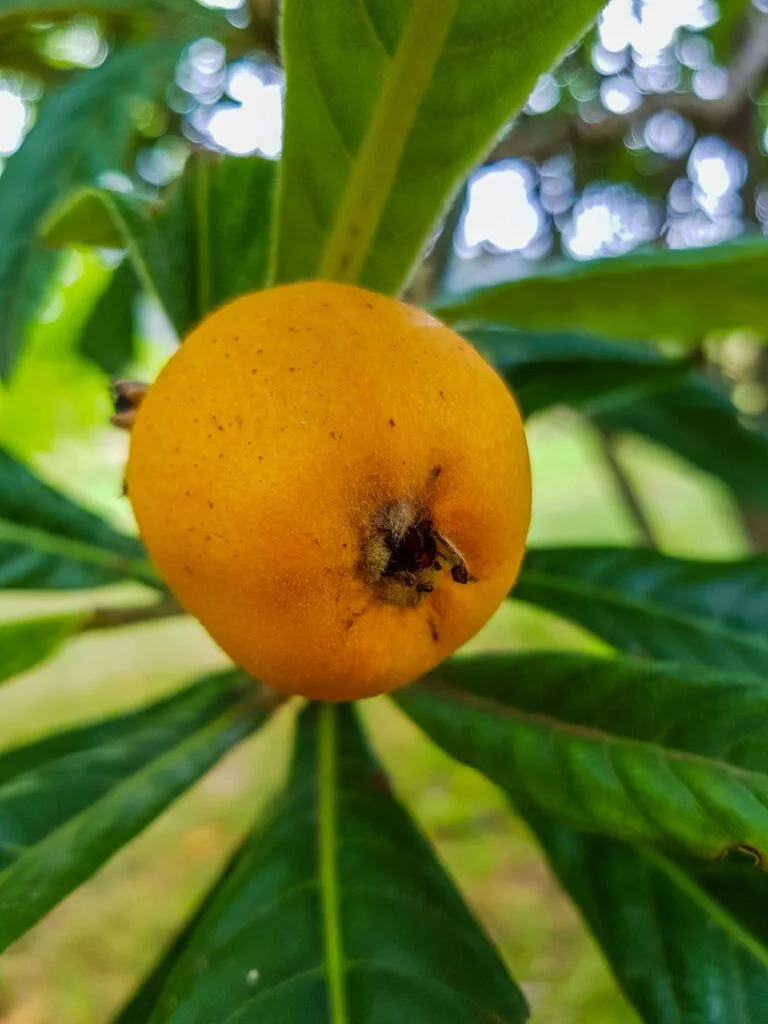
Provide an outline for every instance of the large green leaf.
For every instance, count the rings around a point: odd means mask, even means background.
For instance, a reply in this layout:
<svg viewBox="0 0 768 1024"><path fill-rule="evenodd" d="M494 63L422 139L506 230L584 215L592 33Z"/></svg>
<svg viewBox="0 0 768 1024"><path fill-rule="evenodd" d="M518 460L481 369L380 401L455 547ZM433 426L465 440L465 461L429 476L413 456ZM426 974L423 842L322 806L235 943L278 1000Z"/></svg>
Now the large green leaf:
<svg viewBox="0 0 768 1024"><path fill-rule="evenodd" d="M80 352L113 378L121 374L134 358L135 350L134 340L135 330L134 314L136 302L140 291L140 284L129 260L124 260L113 272L104 290L97 300L80 336Z"/></svg>
<svg viewBox="0 0 768 1024"><path fill-rule="evenodd" d="M459 183L523 104L541 72L547 71L586 28L602 6L601 0L574 0L566 5L550 0L442 0L284 0L281 44L287 75L286 119L279 200L275 280L281 281L318 277L356 281L381 292L399 290Z"/></svg>
<svg viewBox="0 0 768 1024"><path fill-rule="evenodd" d="M91 587L132 578L159 587L159 580L153 568L146 560L140 543L134 538L119 533L101 519L48 486L7 453L0 449L0 588L27 589L67 589Z"/></svg>
<svg viewBox="0 0 768 1024"><path fill-rule="evenodd" d="M260 158L215 157L200 153L189 160L184 174L163 204L133 194L115 193L104 189L88 188L77 191L51 213L43 225L44 237L50 246L108 246L126 249L131 263L144 288L159 300L178 335L182 338L203 315L226 300L264 286L267 268L274 163Z"/></svg>
<svg viewBox="0 0 768 1024"><path fill-rule="evenodd" d="M257 698L254 684L237 671L207 679L151 708L50 737L30 746L11 750L0 756L0 947L5 948L145 827L231 748L267 718L271 704Z"/></svg>
<svg viewBox="0 0 768 1024"><path fill-rule="evenodd" d="M750 328L763 337L768 316L768 295L764 286L768 267L768 238L746 238L713 247L683 250L661 250L587 262L562 262L534 275L450 298L435 311L446 322L464 327L492 324L548 330L577 329L601 333L614 338L638 339L676 337L694 343L711 331Z"/></svg>
<svg viewBox="0 0 768 1024"><path fill-rule="evenodd" d="M741 505L754 508L768 508L768 430L757 424L749 426L729 399L699 374L691 373L679 386L645 395L627 396L627 401L610 408L598 410L594 420L607 431L637 433L671 449L704 471L714 475L730 487Z"/></svg>
<svg viewBox="0 0 768 1024"><path fill-rule="evenodd" d="M36 123L17 152L8 161L0 181L0 222L3 232L3 244L0 248L0 375L7 375L16 358L28 320L33 316L43 294L51 270L51 254L43 251L37 236L38 225L49 208L76 185L95 179L100 172L120 166L134 129L133 114L135 98L153 96L171 76L179 50L179 44L149 43L125 48L95 70L84 72L41 104Z"/></svg>
<svg viewBox="0 0 768 1024"><path fill-rule="evenodd" d="M387 780L367 750L351 706L310 705L301 717L291 782L268 822L255 833L205 914L175 953L177 961L169 972L164 964L161 991L153 989L154 1005L142 1002L143 1016L129 1016L122 1021L171 1024L256 1020L278 1024L417 1021L421 1024L462 1024L520 1022L527 1016L521 995L414 824L389 791Z"/></svg>
<svg viewBox="0 0 768 1024"><path fill-rule="evenodd" d="M768 677L768 555L727 563L676 559L652 551L610 548L559 548L530 550L513 596L576 621L622 651L660 659L697 663L705 667Z"/></svg>
<svg viewBox="0 0 768 1024"><path fill-rule="evenodd" d="M736 847L748 847L768 858L768 688L755 677L714 675L694 666L666 666L629 659L611 659L565 654L478 656L446 663L432 673L430 686L414 686L396 695L397 702L446 751L570 826L713 859Z"/></svg>
<svg viewBox="0 0 768 1024"><path fill-rule="evenodd" d="M649 346L612 342L586 334L566 332L552 333L486 328L467 331L466 336L497 369L512 388L526 417L556 404L603 410L623 407L628 399L676 386L690 373L687 360L666 358Z"/></svg>
<svg viewBox="0 0 768 1024"><path fill-rule="evenodd" d="M0 623L0 684L30 669L50 656L81 627L87 616L76 613Z"/></svg>
<svg viewBox="0 0 768 1024"><path fill-rule="evenodd" d="M558 878L574 899L601 946L619 982L647 1024L750 1024L763 1019L768 1000L768 876L749 865L678 863L657 852L569 829L525 805L524 814L535 832Z"/></svg>

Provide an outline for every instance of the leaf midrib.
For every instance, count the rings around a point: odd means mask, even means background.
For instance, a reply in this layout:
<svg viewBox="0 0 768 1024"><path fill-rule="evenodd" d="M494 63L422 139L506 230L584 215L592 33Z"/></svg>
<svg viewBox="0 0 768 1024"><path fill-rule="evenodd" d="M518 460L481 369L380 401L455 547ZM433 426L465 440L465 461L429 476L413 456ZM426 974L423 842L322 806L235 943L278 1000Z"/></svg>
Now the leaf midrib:
<svg viewBox="0 0 768 1024"><path fill-rule="evenodd" d="M577 596L595 598L609 604L639 612L651 618L669 620L698 631L718 635L729 641L751 649L768 657L768 639L761 642L756 634L727 627L720 619L699 618L681 612L672 605L655 605L637 598L628 597L620 591L606 588L593 583L561 576L523 569L519 583L531 582L534 586L563 591ZM525 603L537 603L520 596ZM516 598L514 589L510 596Z"/></svg>
<svg viewBox="0 0 768 1024"><path fill-rule="evenodd" d="M501 715L515 721L608 746L627 746L674 761L717 769L746 783L768 783L768 773L740 767L720 759L673 748L665 747L651 741L609 733L597 728L563 721L545 713L526 711L487 697L458 688L439 679L438 673L415 685L416 688L497 717Z"/></svg>
<svg viewBox="0 0 768 1024"><path fill-rule="evenodd" d="M320 704L317 743L318 825L319 830L318 859L320 892L322 912L325 967L329 993L331 1024L350 1024L346 1003L345 962L340 914L337 837L337 788L338 778L336 724L336 708L332 703Z"/></svg>
<svg viewBox="0 0 768 1024"><path fill-rule="evenodd" d="M68 559L81 563L96 565L108 570L129 576L156 588L163 586L152 564L146 560L131 558L87 542L67 537L0 518L0 543L10 543L33 549L43 555L49 555Z"/></svg>
<svg viewBox="0 0 768 1024"><path fill-rule="evenodd" d="M454 18L458 0L413 0L393 56L384 74L365 134L340 199L334 223L320 260L318 276L323 279L353 282L358 280L365 264L410 135Z"/></svg>
<svg viewBox="0 0 768 1024"><path fill-rule="evenodd" d="M732 940L744 948L764 967L768 970L768 948L747 930L728 909L712 897L693 879L664 854L646 847L638 848L639 855L668 878L674 885L722 929Z"/></svg>

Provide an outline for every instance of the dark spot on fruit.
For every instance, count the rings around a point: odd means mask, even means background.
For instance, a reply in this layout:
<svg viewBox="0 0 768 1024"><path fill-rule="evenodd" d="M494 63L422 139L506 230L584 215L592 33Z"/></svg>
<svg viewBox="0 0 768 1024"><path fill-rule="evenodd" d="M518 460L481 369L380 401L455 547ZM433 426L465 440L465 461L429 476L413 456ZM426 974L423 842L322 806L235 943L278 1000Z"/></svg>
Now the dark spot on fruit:
<svg viewBox="0 0 768 1024"><path fill-rule="evenodd" d="M432 640L436 643L440 641L440 635L436 625L432 618L428 619L428 623Z"/></svg>
<svg viewBox="0 0 768 1024"><path fill-rule="evenodd" d="M390 426L394 428L396 425L396 423L394 419L390 417L389 422Z"/></svg>
<svg viewBox="0 0 768 1024"><path fill-rule="evenodd" d="M436 480L440 475L442 471L442 466L438 464L433 467L430 472L430 475L433 480Z"/></svg>

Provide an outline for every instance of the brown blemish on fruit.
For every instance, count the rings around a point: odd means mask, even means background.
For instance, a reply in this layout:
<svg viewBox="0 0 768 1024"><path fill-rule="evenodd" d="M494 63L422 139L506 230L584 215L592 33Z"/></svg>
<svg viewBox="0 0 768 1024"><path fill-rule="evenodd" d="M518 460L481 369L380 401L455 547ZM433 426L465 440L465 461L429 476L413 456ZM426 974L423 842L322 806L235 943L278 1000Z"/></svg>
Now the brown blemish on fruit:
<svg viewBox="0 0 768 1024"><path fill-rule="evenodd" d="M384 506L374 515L369 533L363 540L359 571L364 581L369 585L380 600L402 607L416 607L424 596L433 592L444 564L450 567L450 578L454 583L466 584L474 580L463 558L454 545L435 528L428 510L409 501L396 501Z"/></svg>

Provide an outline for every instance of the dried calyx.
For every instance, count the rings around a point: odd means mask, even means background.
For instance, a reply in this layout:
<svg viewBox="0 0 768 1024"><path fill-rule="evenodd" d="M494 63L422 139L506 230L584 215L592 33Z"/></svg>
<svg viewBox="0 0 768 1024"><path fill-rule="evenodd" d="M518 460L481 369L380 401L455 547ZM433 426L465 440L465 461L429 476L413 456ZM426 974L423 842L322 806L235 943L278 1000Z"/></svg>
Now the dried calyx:
<svg viewBox="0 0 768 1024"><path fill-rule="evenodd" d="M140 382L123 380L112 383L111 390L114 412L110 421L113 425L123 429L130 430L133 425L137 411L148 389L148 384Z"/></svg>
<svg viewBox="0 0 768 1024"><path fill-rule="evenodd" d="M434 590L438 577L447 573L453 583L464 584L471 582L473 578L464 559L454 545L437 531L428 512L406 501L387 504L374 515L369 536L364 540L361 572L366 582L374 588L380 599L399 606L411 607L417 605L423 597Z"/></svg>

